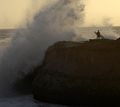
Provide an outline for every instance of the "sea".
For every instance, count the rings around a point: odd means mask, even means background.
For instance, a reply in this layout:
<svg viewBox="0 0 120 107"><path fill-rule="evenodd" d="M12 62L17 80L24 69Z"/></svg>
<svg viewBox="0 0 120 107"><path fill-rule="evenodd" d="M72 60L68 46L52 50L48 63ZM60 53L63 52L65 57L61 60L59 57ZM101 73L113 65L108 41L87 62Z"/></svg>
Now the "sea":
<svg viewBox="0 0 120 107"><path fill-rule="evenodd" d="M33 98L32 94L28 95L22 95L24 94L20 95L21 94L17 95L10 95L9 97L3 96L1 97L0 95L0 107L70 107L68 106L60 105L47 103L43 102L39 102L34 99ZM96 37L96 35L94 33L95 31L100 30L101 34L107 38L108 39L116 39L120 37L120 27L118 26L116 27L84 27L80 28L79 32L80 36L80 37L79 39L79 35L78 37L77 35L75 40L80 41L81 38L85 38L81 40L95 39ZM12 39L16 32L16 29L0 29L0 57L1 59L4 55L4 54L8 48L11 43ZM4 72L5 71L1 71L0 73ZM4 80L3 83L4 85ZM0 94L1 96L1 92Z"/></svg>

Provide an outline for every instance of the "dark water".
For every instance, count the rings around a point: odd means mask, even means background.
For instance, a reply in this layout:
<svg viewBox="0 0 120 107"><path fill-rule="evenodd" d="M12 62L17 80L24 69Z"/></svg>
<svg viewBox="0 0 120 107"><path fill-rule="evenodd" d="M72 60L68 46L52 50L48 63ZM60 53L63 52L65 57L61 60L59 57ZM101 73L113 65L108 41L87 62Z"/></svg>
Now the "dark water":
<svg viewBox="0 0 120 107"><path fill-rule="evenodd" d="M4 39L9 37L15 33L16 29L0 29L0 39Z"/></svg>

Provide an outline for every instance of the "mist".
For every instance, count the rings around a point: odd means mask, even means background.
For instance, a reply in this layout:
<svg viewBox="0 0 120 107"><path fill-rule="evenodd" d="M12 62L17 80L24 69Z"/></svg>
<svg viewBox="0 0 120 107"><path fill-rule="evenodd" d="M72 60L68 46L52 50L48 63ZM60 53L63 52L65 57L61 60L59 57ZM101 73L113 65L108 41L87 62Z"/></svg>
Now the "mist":
<svg viewBox="0 0 120 107"><path fill-rule="evenodd" d="M12 38L11 43L7 48L3 55L0 59L0 85L2 86L0 89L0 96L7 96L14 93L13 90L13 85L15 81L19 77L22 72L26 74L33 70L36 66L40 65L42 60L43 60L44 54L47 48L54 43L58 41L67 40L71 40L75 37L76 33L75 29L77 29L79 24L83 24L84 13L83 15L84 8L84 4L79 0L51 0L51 2L47 2L49 1L47 0L41 3L45 4L40 6L33 5L33 7L35 7L32 12L27 14L26 17L28 19L22 26L24 25L26 27L23 29L18 29L15 34ZM31 17L28 16L31 15Z"/></svg>

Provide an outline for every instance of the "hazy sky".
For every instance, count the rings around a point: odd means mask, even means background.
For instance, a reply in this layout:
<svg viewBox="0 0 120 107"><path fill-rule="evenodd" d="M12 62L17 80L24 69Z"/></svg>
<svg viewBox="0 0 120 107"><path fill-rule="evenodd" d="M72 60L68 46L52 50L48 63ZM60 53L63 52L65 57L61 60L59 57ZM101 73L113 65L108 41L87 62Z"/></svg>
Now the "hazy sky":
<svg viewBox="0 0 120 107"><path fill-rule="evenodd" d="M86 26L103 25L120 25L120 0L86 0L85 17L85 24ZM50 2L50 0L35 0L37 1L31 0L0 0L0 28L5 28L14 27L18 25L24 20L25 20L26 16L28 10L33 7L31 7L34 2L38 1L46 1ZM38 2L40 3L42 2Z"/></svg>
<svg viewBox="0 0 120 107"><path fill-rule="evenodd" d="M86 7L85 13L86 11L85 17L86 25L104 25L102 24L107 25L111 25L111 24L116 26L119 25L120 25L120 0L87 0L86 3L87 4Z"/></svg>
<svg viewBox="0 0 120 107"><path fill-rule="evenodd" d="M31 4L30 0L0 0L0 28L10 27L14 27L20 23L21 23L22 20L24 20L26 12L30 6Z"/></svg>

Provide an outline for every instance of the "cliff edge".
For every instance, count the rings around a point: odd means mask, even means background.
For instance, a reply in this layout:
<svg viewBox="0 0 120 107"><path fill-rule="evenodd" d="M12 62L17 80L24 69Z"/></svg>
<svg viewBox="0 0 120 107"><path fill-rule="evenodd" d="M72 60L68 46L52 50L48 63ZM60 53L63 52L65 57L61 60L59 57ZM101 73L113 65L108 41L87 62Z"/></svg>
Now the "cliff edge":
<svg viewBox="0 0 120 107"><path fill-rule="evenodd" d="M52 46L49 47L46 52L44 60L42 66L39 67L35 70L37 70L37 74L33 82L33 93L35 98L39 100L56 103L74 105L91 104L93 105L106 103L107 104L116 103L118 97L119 99L120 95L120 44L120 40L91 40L83 43L75 42L60 42L56 43Z"/></svg>

